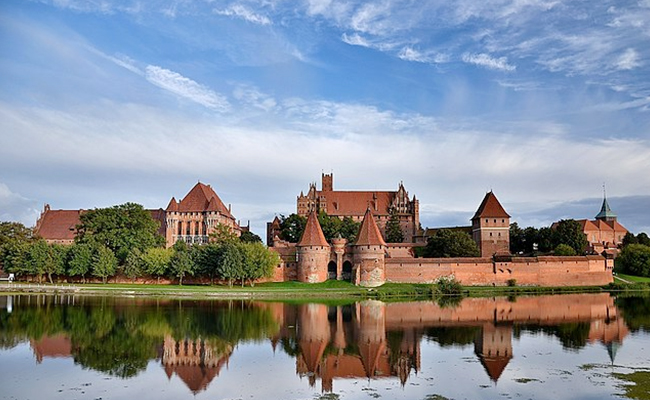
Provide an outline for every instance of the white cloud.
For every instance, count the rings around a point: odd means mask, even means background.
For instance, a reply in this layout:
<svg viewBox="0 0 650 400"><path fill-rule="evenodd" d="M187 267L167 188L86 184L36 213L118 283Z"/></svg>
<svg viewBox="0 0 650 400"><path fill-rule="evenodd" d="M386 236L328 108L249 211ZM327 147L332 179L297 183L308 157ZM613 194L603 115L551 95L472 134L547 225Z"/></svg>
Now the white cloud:
<svg viewBox="0 0 650 400"><path fill-rule="evenodd" d="M246 7L240 4L234 4L227 8L222 10L214 10L214 14L226 16L235 17L239 18L251 23L261 25L271 25L272 21L266 16L258 14Z"/></svg>
<svg viewBox="0 0 650 400"><path fill-rule="evenodd" d="M641 62L639 60L639 55L633 48L629 48L617 59L616 65L617 69L622 70L631 70L640 66L641 66Z"/></svg>
<svg viewBox="0 0 650 400"><path fill-rule="evenodd" d="M371 43L357 33L355 33L348 35L347 33L343 33L341 37L341 40L346 43L350 45L353 45L365 47L372 47Z"/></svg>
<svg viewBox="0 0 650 400"><path fill-rule="evenodd" d="M253 107L258 108L267 112L274 110L276 108L277 104L276 100L271 96L250 85L238 85L233 92L233 96L238 100L246 104L252 105Z"/></svg>
<svg viewBox="0 0 650 400"><path fill-rule="evenodd" d="M13 221L20 222L27 226L33 226L38 215L37 202L26 198L17 193L12 192L6 184L0 182L0 221Z"/></svg>
<svg viewBox="0 0 650 400"><path fill-rule="evenodd" d="M436 53L431 54L422 52L409 46L404 46L397 55L401 59L407 61L419 62L424 63L430 63L437 64L449 62L450 58L448 54Z"/></svg>
<svg viewBox="0 0 650 400"><path fill-rule="evenodd" d="M156 66L150 65L146 67L146 79L153 84L159 87L211 109L219 111L229 110L230 106L226 98L220 95L208 88L198 83L175 72Z"/></svg>
<svg viewBox="0 0 650 400"><path fill-rule="evenodd" d="M497 70L506 71L510 72L516 69L515 65L508 64L506 57L495 58L489 55L484 53L476 54L464 53L462 56L462 60L467 63L485 67L489 69Z"/></svg>

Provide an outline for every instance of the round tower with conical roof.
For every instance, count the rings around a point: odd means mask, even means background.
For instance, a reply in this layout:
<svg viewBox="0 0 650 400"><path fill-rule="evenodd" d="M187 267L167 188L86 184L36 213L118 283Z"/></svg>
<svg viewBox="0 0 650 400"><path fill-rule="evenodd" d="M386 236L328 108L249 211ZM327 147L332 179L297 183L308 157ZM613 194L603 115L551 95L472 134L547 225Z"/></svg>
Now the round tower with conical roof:
<svg viewBox="0 0 650 400"><path fill-rule="evenodd" d="M307 221L302 237L296 247L297 263L297 277L298 281L302 282L315 283L327 281L327 267L331 254L330 246L325 238L321 227L316 216L316 213L312 211L309 215Z"/></svg>
<svg viewBox="0 0 650 400"><path fill-rule="evenodd" d="M386 279L385 266L385 252L387 246L375 221L369 207L366 212L358 234L354 249L354 260L355 270L358 275L358 284L367 287L373 287L380 286L385 283Z"/></svg>

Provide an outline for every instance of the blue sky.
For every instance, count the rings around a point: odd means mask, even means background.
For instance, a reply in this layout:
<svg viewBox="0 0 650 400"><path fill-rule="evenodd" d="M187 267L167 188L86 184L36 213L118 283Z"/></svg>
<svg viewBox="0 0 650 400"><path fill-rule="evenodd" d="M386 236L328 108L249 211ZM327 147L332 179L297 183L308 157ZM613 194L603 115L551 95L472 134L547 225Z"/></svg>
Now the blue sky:
<svg viewBox="0 0 650 400"><path fill-rule="evenodd" d="M234 215L263 235L264 223L277 214L295 212L295 197L324 172L334 172L335 189L396 190L400 181L421 200L421 221L426 227L466 224L487 191L492 189L519 225L544 226L560 218L593 218L600 208L603 182L620 222L634 232L650 230L650 1L461 0L457 1L218 1L4 0L0 6L0 218L33 225L45 202L55 209L103 207L134 200L150 208L165 207L172 196L181 197L199 180L212 185L225 203L231 203Z"/></svg>

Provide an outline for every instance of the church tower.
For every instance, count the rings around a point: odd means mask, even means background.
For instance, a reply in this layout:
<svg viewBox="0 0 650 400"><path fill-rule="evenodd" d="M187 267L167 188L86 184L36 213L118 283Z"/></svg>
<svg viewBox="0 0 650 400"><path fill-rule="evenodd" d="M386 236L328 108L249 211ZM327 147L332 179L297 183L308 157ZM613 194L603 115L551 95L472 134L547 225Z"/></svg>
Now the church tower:
<svg viewBox="0 0 650 400"><path fill-rule="evenodd" d="M595 216L595 220L600 220L606 222L612 222L617 220L617 215L613 213L609 205L605 194L604 197L600 212Z"/></svg>
<svg viewBox="0 0 650 400"><path fill-rule="evenodd" d="M480 249L481 257L491 257L497 254L509 254L509 235L510 217L503 208L491 190L485 196L481 204L472 219L472 237Z"/></svg>

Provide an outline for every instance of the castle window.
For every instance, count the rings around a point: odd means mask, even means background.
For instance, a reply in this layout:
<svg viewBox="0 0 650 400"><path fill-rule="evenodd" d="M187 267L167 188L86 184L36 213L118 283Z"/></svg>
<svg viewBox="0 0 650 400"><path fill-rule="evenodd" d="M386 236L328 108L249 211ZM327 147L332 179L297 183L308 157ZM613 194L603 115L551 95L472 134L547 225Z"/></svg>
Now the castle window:
<svg viewBox="0 0 650 400"><path fill-rule="evenodd" d="M491 232L489 234L491 238L493 235L493 233Z"/></svg>

